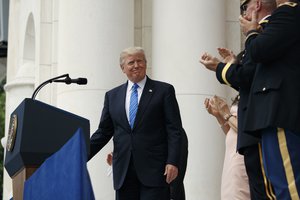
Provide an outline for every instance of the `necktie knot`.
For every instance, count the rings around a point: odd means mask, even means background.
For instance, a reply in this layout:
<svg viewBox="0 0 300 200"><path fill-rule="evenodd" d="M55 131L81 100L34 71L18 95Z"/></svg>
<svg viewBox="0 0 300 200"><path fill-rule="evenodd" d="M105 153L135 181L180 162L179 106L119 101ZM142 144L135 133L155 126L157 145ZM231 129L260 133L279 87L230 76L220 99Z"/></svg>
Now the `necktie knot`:
<svg viewBox="0 0 300 200"><path fill-rule="evenodd" d="M137 91L138 87L139 87L138 84L134 83L132 87L132 91Z"/></svg>

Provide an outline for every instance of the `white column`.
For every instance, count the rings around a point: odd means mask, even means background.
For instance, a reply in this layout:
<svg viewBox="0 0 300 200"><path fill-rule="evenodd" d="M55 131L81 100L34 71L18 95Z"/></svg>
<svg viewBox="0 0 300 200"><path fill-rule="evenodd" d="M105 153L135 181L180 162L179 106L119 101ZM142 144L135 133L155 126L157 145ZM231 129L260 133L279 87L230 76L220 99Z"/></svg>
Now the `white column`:
<svg viewBox="0 0 300 200"><path fill-rule="evenodd" d="M31 74L26 73L16 77L16 79L6 84L4 88L6 93L6 101L5 126L5 137L1 138L2 148L4 148L5 153L6 155L6 148L8 133L9 124L10 120L10 115L24 99L25 98L31 97L32 93L34 89L34 77L32 76L24 76L26 75L30 75L34 73L34 69L30 66L20 66L25 70L27 70L31 72ZM3 199L8 199L12 197L13 190L12 185L12 179L8 174L5 168L3 171ZM3 165L5 162L5 154L4 156ZM20 70L24 73L26 71Z"/></svg>
<svg viewBox="0 0 300 200"><path fill-rule="evenodd" d="M69 73L72 78L83 77L89 78L87 86L71 85L58 85L57 106L84 117L90 120L91 130L91 134L95 131L98 125L103 105L104 95L106 91L125 82L126 79L119 66L119 53L125 48L134 44L134 7L133 0L84 0L66 0L59 1L58 36L58 60L57 67L58 75L66 73ZM100 153L88 163L89 170L91 177L96 199L113 199L114 197L112 178L106 176L108 166L106 163L106 155L113 149L111 144L105 147Z"/></svg>
<svg viewBox="0 0 300 200"><path fill-rule="evenodd" d="M35 37L40 34L36 30L36 21L40 21L37 14L39 2L32 3L36 1L29 0L25 2L23 1L14 0L10 1L9 22L8 50L7 65L7 82L4 88L6 93L5 133L6 135L3 139L3 143L6 144L10 115L23 100L25 98L30 98L34 90L35 76L34 77L36 65L38 61L36 57L37 42ZM3 199L7 199L11 197L12 193L12 181L5 169L4 171L3 178Z"/></svg>
<svg viewBox="0 0 300 200"><path fill-rule="evenodd" d="M206 51L216 54L216 48L225 44L225 0L219 0L209 1L199 0L153 0L153 63L152 70L153 78L168 82L174 85L179 103L184 127L186 130L189 140L189 154L187 171L185 181L187 199L192 200L206 199L213 200L220 200L220 185L224 151L224 137L214 117L210 116L204 108L204 99L215 94L225 96L226 93L223 87L218 84L214 73L208 71L198 62L200 55Z"/></svg>
<svg viewBox="0 0 300 200"><path fill-rule="evenodd" d="M53 58L54 52L54 44L58 41L54 41L55 29L55 15L53 11L55 7L55 0L46 0L40 2L40 20L38 25L40 34L38 39L39 45L39 53L38 51L39 61L38 66L36 70L36 87L43 82L47 80L56 76L55 65L55 61ZM44 102L50 104L54 104L56 103L52 100L53 94L56 88L56 84L48 84L40 90L36 98L36 99Z"/></svg>

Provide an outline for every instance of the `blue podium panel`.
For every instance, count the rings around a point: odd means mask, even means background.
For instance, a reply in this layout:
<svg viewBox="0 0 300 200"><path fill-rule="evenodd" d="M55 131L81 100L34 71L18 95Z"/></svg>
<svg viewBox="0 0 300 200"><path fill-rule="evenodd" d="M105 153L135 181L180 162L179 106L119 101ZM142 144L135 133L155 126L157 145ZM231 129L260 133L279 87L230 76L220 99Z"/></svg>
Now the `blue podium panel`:
<svg viewBox="0 0 300 200"><path fill-rule="evenodd" d="M79 128L72 138L57 152L47 159L35 173L25 182L24 193L24 200L63 200L95 200L92 187L86 164L87 160L86 143L85 143L82 130Z"/></svg>

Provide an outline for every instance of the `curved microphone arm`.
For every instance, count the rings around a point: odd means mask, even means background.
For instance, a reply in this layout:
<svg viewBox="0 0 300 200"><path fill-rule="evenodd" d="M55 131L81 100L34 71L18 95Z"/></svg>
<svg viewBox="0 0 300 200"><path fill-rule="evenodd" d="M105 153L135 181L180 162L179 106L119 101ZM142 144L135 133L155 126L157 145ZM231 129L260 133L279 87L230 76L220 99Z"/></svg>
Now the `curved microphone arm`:
<svg viewBox="0 0 300 200"><path fill-rule="evenodd" d="M32 95L31 99L34 100L37 94L41 89L42 87L49 83L51 83L55 80L66 77L69 78L70 78L69 75L70 74L63 74L65 75L61 75L57 77L52 78L40 84L35 90Z"/></svg>

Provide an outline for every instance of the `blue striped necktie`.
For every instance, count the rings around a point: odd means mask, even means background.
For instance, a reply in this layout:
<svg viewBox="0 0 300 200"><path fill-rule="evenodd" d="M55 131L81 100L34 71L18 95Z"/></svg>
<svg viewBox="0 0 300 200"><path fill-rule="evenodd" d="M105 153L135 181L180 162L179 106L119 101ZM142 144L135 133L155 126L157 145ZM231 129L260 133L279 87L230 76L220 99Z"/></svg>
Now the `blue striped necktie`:
<svg viewBox="0 0 300 200"><path fill-rule="evenodd" d="M136 83L132 86L131 93L130 101L129 112L129 120L131 128L132 130L134 123L138 107L138 95L137 88L139 87Z"/></svg>

